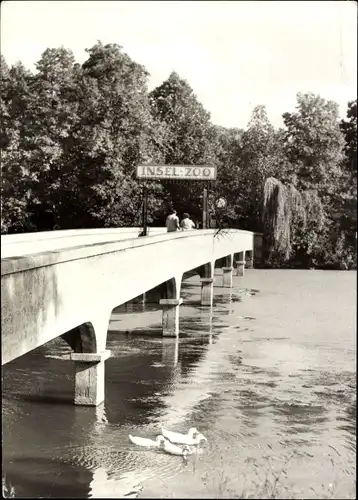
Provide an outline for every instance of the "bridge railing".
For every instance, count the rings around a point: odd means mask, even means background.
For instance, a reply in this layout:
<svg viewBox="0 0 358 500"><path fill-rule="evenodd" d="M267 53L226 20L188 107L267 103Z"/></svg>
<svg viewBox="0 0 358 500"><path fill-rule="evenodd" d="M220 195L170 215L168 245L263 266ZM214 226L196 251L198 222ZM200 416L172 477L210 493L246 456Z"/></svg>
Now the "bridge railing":
<svg viewBox="0 0 358 500"><path fill-rule="evenodd" d="M61 238L66 237L79 236L77 237L90 236L94 236L104 234L138 234L142 231L142 227L122 227L120 228L109 228L79 229L57 230L25 233L7 234L1 235L1 240L2 244L16 243L19 242ZM166 231L166 227L152 227L148 226L148 232L151 234L158 234Z"/></svg>
<svg viewBox="0 0 358 500"><path fill-rule="evenodd" d="M1 276L34 268L57 264L73 260L87 258L113 252L141 247L167 241L173 239L200 237L207 235L214 236L218 230L206 229L205 230L177 232L169 233L163 231L158 234L149 235L144 238L132 237L133 233L126 234L122 231L122 237L113 239L109 238L105 235L101 236L101 241L90 241L90 239L78 240L75 244L63 246L62 242L56 246L32 253L30 252L22 253L20 247L17 255L7 254L6 249L2 247L1 264ZM232 234L244 236L250 240L253 238L253 233L243 230L233 230L225 229L225 234ZM26 241L23 246L28 249ZM220 233L216 237L221 238Z"/></svg>
<svg viewBox="0 0 358 500"><path fill-rule="evenodd" d="M31 233L22 233L10 235L1 235L2 258L14 257L33 253L39 253L52 250L80 245L123 240L131 237L135 238L139 236L143 228L136 227L134 228L82 229L76 230L68 230L50 231ZM154 235L166 233L166 227L160 227L158 228L149 228L148 235Z"/></svg>

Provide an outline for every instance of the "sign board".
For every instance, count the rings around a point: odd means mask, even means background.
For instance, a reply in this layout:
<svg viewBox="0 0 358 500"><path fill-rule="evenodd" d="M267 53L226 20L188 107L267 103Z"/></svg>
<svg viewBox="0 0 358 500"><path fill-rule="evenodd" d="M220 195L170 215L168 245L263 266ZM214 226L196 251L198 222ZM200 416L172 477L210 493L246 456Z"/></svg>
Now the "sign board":
<svg viewBox="0 0 358 500"><path fill-rule="evenodd" d="M144 179L151 179L186 180L202 180L210 181L216 179L216 167L202 165L198 166L194 165L137 165L137 178Z"/></svg>

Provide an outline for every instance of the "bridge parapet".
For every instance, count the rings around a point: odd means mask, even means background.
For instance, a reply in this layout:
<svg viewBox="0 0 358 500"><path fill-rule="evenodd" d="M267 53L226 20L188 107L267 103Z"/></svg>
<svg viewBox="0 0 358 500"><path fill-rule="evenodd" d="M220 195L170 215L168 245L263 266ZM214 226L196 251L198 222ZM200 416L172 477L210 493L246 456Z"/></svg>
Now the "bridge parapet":
<svg viewBox="0 0 358 500"><path fill-rule="evenodd" d="M91 229L70 230L48 231L37 233L21 233L1 236L2 258L28 255L34 253L42 253L48 251L55 250L84 245L114 241L119 241L125 239L139 237L143 229L138 227L137 228ZM151 228L151 226L148 230L148 235L156 235L166 233L166 227Z"/></svg>

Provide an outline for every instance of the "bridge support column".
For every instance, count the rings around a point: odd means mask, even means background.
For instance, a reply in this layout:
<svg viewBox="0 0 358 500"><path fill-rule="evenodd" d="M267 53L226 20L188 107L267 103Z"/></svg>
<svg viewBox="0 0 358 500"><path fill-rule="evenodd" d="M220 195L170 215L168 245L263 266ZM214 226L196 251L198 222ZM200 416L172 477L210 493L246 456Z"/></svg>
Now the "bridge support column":
<svg viewBox="0 0 358 500"><path fill-rule="evenodd" d="M97 406L104 402L105 388L105 368L104 361L110 357L110 350L106 350L100 353L71 353L71 360L75 361L75 389L74 404L76 405Z"/></svg>
<svg viewBox="0 0 358 500"><path fill-rule="evenodd" d="M179 334L179 308L183 301L183 298L177 299L160 299L160 305L162 308L163 313L162 320L163 332L163 336L173 337L177 337Z"/></svg>
<svg viewBox="0 0 358 500"><path fill-rule="evenodd" d="M244 276L245 272L245 251L239 253L239 259L240 260L236 261L237 271L237 276Z"/></svg>
<svg viewBox="0 0 358 500"><path fill-rule="evenodd" d="M250 269L253 268L253 251L251 250L246 252L246 268Z"/></svg>
<svg viewBox="0 0 358 500"><path fill-rule="evenodd" d="M211 306L213 302L213 285L214 279L212 278L202 278L200 279L201 283L201 305L204 306Z"/></svg>
<svg viewBox="0 0 358 500"><path fill-rule="evenodd" d="M254 233L254 247L253 251L254 255L254 263L257 268L257 264L262 265L263 255L262 256L263 248L263 237L262 233Z"/></svg>
<svg viewBox="0 0 358 500"><path fill-rule="evenodd" d="M223 272L223 287L232 287L232 283L233 267L231 266L229 267L224 267L222 268Z"/></svg>

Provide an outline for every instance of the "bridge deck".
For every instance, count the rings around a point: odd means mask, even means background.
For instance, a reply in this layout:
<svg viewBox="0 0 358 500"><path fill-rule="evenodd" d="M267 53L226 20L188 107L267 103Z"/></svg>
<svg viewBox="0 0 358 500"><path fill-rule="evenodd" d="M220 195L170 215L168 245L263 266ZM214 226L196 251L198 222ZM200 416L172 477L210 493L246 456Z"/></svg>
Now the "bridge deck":
<svg viewBox="0 0 358 500"><path fill-rule="evenodd" d="M140 235L142 228L118 228L114 229L93 229L49 231L38 233L22 233L11 235L1 235L1 258L17 257L22 256L49 251L61 250L67 248L77 247L81 245L87 245L115 241L119 241L130 238L135 238ZM157 228L149 228L148 235L156 235L166 233L166 227L161 227Z"/></svg>

